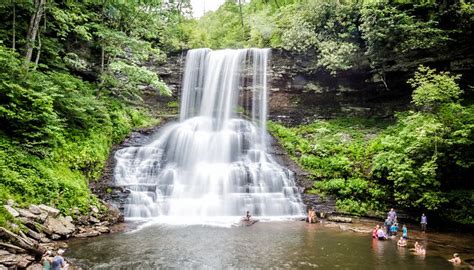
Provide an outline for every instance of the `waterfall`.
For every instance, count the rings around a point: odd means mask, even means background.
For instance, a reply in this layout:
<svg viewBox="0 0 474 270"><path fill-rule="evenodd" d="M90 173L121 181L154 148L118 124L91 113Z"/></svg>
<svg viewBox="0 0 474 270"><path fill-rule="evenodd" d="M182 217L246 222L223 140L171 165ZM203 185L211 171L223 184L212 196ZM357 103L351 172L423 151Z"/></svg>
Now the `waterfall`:
<svg viewBox="0 0 474 270"><path fill-rule="evenodd" d="M163 127L153 142L141 147L129 147L117 151L115 157L117 162L114 174L116 185L123 186L131 191L125 209L126 218L150 218L154 217L202 222L214 218L243 216L248 209L253 216L272 217L304 216L304 207L294 180L294 173L279 165L266 150L268 137L266 130L267 104L267 81L269 49L249 49L225 50L195 49L187 52L182 89L180 113L180 120ZM248 116L243 116L241 91L251 91L251 108Z"/></svg>

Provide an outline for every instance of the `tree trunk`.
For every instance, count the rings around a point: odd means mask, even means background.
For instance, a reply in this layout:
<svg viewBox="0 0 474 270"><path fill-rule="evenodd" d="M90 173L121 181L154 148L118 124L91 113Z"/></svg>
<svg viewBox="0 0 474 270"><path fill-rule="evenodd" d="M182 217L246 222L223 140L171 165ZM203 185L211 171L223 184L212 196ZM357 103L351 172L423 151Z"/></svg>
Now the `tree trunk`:
<svg viewBox="0 0 474 270"><path fill-rule="evenodd" d="M100 68L101 75L104 71L105 61L105 50L103 44L101 47L101 70Z"/></svg>
<svg viewBox="0 0 474 270"><path fill-rule="evenodd" d="M16 48L16 8L15 1L13 1L13 18L12 35L12 49L15 50Z"/></svg>
<svg viewBox="0 0 474 270"><path fill-rule="evenodd" d="M25 59L25 66L27 66L31 61L33 51L36 39L36 38L40 25L41 18L44 10L45 0L36 0L35 3L35 9L36 9L32 17L31 18L27 35L27 47Z"/></svg>
<svg viewBox="0 0 474 270"><path fill-rule="evenodd" d="M239 2L240 18L241 20L242 32L242 36L244 39L244 23L243 19L242 6L241 0L237 1Z"/></svg>
<svg viewBox="0 0 474 270"><path fill-rule="evenodd" d="M35 62L34 68L32 69L36 70L37 67L39 62L41 51L42 44L41 41L41 34L39 31L38 36L38 44L36 57Z"/></svg>

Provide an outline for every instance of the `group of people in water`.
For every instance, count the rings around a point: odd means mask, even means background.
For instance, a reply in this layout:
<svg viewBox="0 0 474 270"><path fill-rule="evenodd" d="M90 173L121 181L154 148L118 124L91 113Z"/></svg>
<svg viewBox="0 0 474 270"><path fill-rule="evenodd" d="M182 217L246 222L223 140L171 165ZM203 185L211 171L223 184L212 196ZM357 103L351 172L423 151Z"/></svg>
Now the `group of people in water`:
<svg viewBox="0 0 474 270"><path fill-rule="evenodd" d="M385 240L391 238L396 238L399 230L399 227L397 219L397 214L393 208L388 212L386 220L384 222L385 231L381 225L376 225L372 232L372 238L380 240ZM402 235L397 242L397 246L402 247L406 247L408 244L408 230L405 224L402 227ZM415 240L414 247L409 250L413 252L417 255L426 255L426 248ZM425 233L427 225L427 216L423 213L420 220L421 228L422 232ZM449 261L455 264L461 264L461 259L457 253L454 253L453 257Z"/></svg>

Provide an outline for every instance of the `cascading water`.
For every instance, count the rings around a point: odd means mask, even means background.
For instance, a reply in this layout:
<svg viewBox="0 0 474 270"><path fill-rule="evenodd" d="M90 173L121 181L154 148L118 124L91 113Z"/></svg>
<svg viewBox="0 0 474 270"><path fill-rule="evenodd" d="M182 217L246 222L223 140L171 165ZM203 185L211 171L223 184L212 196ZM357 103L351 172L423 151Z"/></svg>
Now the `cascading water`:
<svg viewBox="0 0 474 270"><path fill-rule="evenodd" d="M156 140L144 147L128 147L116 152L115 180L117 185L125 186L131 191L125 209L125 217L130 218L148 218L155 217L182 222L191 222L204 223L209 220L226 220L244 215L247 210L254 216L273 217L304 216L304 208L291 171L278 165L266 151L267 81L267 61L271 50L265 49L254 49L224 50L196 49L187 52L181 99L180 121L169 125L162 129ZM240 90L245 87L250 88L252 94L251 103L251 121L238 117Z"/></svg>

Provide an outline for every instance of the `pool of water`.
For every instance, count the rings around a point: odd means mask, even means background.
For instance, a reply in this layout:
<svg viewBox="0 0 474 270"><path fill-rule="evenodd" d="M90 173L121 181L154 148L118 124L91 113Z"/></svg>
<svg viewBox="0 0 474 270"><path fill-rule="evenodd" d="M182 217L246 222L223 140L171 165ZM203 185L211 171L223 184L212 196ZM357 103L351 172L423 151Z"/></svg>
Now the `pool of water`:
<svg viewBox="0 0 474 270"><path fill-rule="evenodd" d="M71 241L66 257L79 266L89 269L138 269L175 268L179 269L200 268L224 269L235 268L248 268L336 269L454 269L446 259L452 251L449 247L442 247L428 241L423 242L427 248L427 254L423 257L412 254L408 249L413 246L414 241L409 241L409 248L398 248L395 240L380 241L371 239L370 235L341 231L337 229L295 221L288 222L259 222L254 225L228 228L197 225L180 226L174 225L152 225L130 232L105 235L95 238Z"/></svg>

